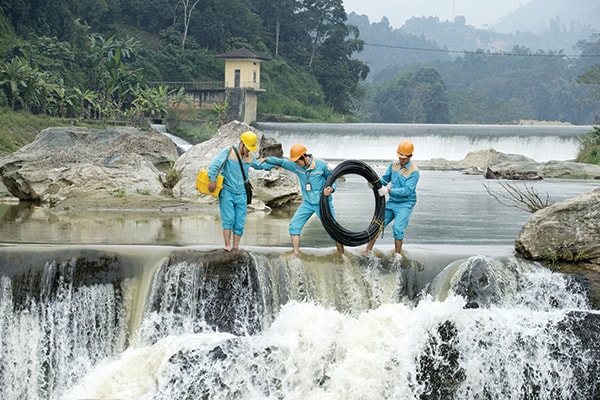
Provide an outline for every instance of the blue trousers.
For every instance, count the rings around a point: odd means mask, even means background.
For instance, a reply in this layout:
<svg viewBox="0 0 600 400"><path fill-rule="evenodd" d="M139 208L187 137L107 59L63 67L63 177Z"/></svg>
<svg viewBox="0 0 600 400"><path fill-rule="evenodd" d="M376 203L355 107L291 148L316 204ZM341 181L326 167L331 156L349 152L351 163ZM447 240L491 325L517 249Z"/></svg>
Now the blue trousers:
<svg viewBox="0 0 600 400"><path fill-rule="evenodd" d="M303 201L296 211L289 223L289 235L300 235L303 228L313 214L316 213L317 217L321 219L320 209L319 204L314 205L305 201ZM335 218L335 214L332 203L330 201L330 209L333 217Z"/></svg>
<svg viewBox="0 0 600 400"><path fill-rule="evenodd" d="M414 208L414 204L408 203L392 203L388 208L386 204L384 223L384 227L390 224L392 220L394 220L393 229L393 235L394 239L399 240L404 239L404 233L405 229L409 222L412 212Z"/></svg>
<svg viewBox="0 0 600 400"><path fill-rule="evenodd" d="M247 212L247 198L246 193L236 194L224 188L220 193L219 198L219 206L222 223L222 228L225 229L232 230L235 235L241 236L243 235Z"/></svg>

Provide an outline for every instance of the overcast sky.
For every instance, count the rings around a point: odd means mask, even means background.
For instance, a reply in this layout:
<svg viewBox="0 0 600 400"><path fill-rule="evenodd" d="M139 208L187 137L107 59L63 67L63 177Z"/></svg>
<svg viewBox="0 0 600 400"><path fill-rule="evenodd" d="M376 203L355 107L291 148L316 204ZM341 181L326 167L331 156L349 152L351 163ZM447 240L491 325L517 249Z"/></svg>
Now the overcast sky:
<svg viewBox="0 0 600 400"><path fill-rule="evenodd" d="M455 16L463 15L466 19L467 24L480 28L496 23L498 19L517 9L521 5L526 3L530 0L343 0L344 8L348 14L353 11L359 15L363 14L368 16L371 23L380 21L383 16L387 16L393 28L400 28L405 21L413 17L439 16L440 21L453 21Z"/></svg>

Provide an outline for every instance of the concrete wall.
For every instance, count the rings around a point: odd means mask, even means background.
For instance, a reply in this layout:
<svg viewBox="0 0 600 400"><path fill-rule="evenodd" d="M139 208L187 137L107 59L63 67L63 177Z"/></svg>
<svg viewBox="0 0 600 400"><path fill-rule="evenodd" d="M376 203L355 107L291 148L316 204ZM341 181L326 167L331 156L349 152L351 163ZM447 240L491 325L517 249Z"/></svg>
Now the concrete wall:
<svg viewBox="0 0 600 400"><path fill-rule="evenodd" d="M242 59L238 60L232 59L228 59L225 63L225 86L229 88L236 87L235 83L235 71L240 70L240 83L237 87L259 89L260 87L260 62L255 60L248 60Z"/></svg>

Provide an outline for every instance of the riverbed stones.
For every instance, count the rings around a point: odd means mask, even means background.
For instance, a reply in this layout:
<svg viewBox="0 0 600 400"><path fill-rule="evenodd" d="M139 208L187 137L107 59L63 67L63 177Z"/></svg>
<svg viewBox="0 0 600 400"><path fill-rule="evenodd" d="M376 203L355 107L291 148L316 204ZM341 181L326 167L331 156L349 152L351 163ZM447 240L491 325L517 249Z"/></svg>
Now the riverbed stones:
<svg viewBox="0 0 600 400"><path fill-rule="evenodd" d="M169 138L153 130L144 130L128 127L121 127L102 129L95 129L84 127L57 127L44 129L33 142L0 160L0 176L4 185L12 195L23 201L29 201L43 204L56 205L66 198L79 196L89 192L142 193L162 193L165 188L162 183L169 164L174 162L178 156L176 147Z"/></svg>
<svg viewBox="0 0 600 400"><path fill-rule="evenodd" d="M525 258L532 260L538 260L557 272L581 275L584 278L590 301L595 309L600 308L600 207L600 188L539 210L533 214L521 230L515 242L515 250Z"/></svg>
<svg viewBox="0 0 600 400"><path fill-rule="evenodd" d="M539 210L533 214L521 230L515 244L516 250L527 258L535 260L541 259L571 262L591 262L600 264L600 243L599 239L600 227L600 188L552 205Z"/></svg>
<svg viewBox="0 0 600 400"><path fill-rule="evenodd" d="M600 166L570 161L558 161L538 162L522 155L502 153L494 149L483 149L468 153L462 161L452 161L441 158L417 161L418 166L422 170L461 171L466 174L473 175L482 175L489 179L505 179L534 180L555 178L566 179L600 179Z"/></svg>

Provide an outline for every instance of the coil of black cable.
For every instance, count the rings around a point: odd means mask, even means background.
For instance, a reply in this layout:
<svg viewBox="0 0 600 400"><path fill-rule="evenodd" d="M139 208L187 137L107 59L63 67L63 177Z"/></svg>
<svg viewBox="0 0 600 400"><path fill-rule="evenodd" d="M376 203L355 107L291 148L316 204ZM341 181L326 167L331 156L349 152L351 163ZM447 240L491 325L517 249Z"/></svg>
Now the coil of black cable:
<svg viewBox="0 0 600 400"><path fill-rule="evenodd" d="M367 229L360 231L351 231L345 228L338 223L333 216L329 206L328 197L322 193L320 199L320 209L322 225L332 238L338 242L348 246L359 246L367 243L372 239L376 238L383 226L385 211L385 196L379 196L378 191L382 186L378 175L369 165L359 160L345 160L336 166L328 177L324 187L332 186L339 177L350 174L356 174L362 176L371 184L375 199L375 207L373 217Z"/></svg>

